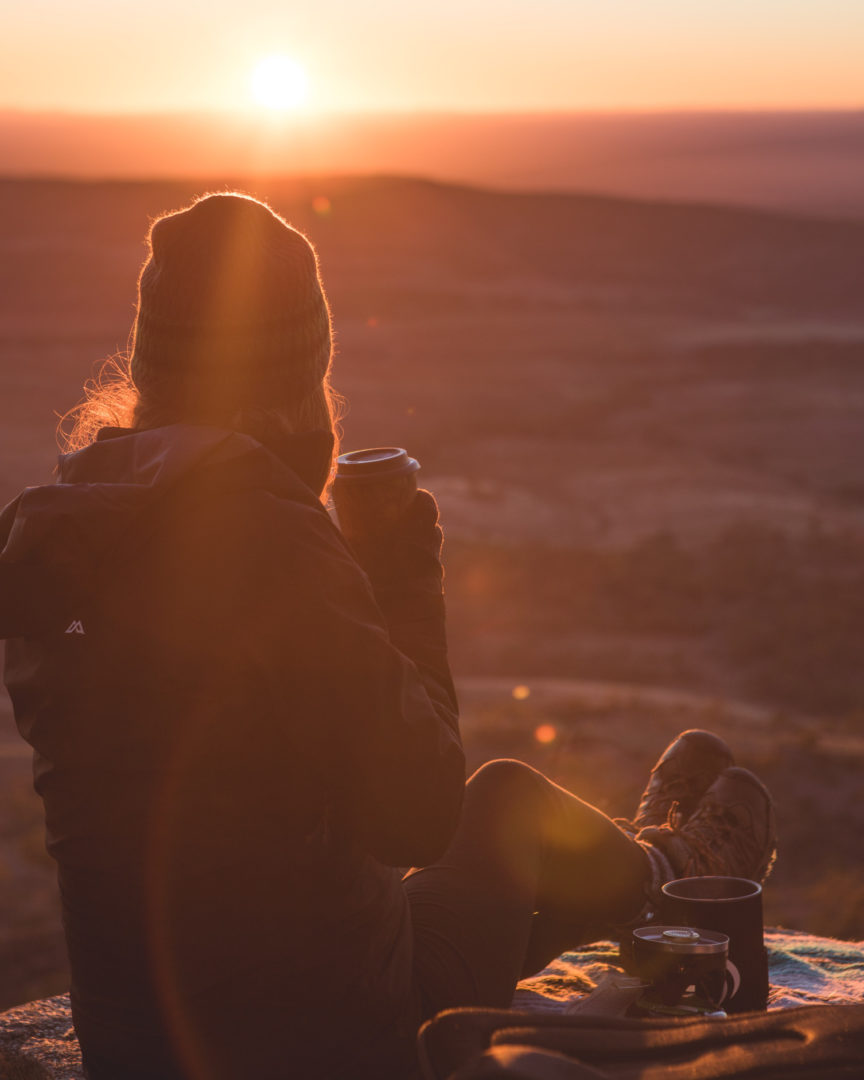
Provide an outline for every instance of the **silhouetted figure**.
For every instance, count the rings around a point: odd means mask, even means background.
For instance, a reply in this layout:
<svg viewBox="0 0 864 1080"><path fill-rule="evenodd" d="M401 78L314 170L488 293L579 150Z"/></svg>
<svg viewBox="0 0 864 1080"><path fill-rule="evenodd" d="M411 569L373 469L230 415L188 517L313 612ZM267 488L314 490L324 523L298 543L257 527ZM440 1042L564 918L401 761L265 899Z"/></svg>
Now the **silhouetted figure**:
<svg viewBox="0 0 864 1080"><path fill-rule="evenodd" d="M518 761L491 762L465 785L456 700L447 662L437 506L422 490L395 526L345 540L322 505L335 452L330 318L311 244L265 205L241 195L213 195L154 223L140 285L129 371L91 391L54 485L26 490L0 517L0 634L8 638L6 677L20 731L35 750L35 784L45 804L48 849L57 862L71 972L73 1017L91 1080L271 1080L408 1075L419 1021L456 1004L508 1005L517 979L608 924L636 919L662 880L686 871L764 875L774 848L770 801L754 776L732 767L727 748L693 734L678 739L655 773L634 824L622 827Z"/></svg>

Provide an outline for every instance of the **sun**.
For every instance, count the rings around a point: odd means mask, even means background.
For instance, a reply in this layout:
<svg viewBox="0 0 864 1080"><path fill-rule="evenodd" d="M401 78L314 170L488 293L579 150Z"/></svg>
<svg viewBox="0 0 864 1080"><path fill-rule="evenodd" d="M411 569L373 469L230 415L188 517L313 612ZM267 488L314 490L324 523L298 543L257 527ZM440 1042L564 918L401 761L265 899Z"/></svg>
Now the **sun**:
<svg viewBox="0 0 864 1080"><path fill-rule="evenodd" d="M256 103L271 110L282 111L297 108L305 101L308 89L306 74L302 66L292 59L284 55L276 54L263 58L254 68L251 75L251 94Z"/></svg>

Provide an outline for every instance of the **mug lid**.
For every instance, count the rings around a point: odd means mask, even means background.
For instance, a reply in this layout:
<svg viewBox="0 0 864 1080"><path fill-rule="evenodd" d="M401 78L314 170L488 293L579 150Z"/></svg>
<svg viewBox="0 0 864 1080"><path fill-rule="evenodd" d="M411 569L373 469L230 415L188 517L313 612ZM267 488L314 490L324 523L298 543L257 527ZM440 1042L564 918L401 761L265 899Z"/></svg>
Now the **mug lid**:
<svg viewBox="0 0 864 1080"><path fill-rule="evenodd" d="M760 896L762 892L761 884L750 879L728 876L707 875L703 876L674 879L661 886L661 892L667 897L690 902L726 903L740 901Z"/></svg>
<svg viewBox="0 0 864 1080"><path fill-rule="evenodd" d="M408 455L405 449L397 447L377 447L352 451L339 455L337 474L344 478L378 478L385 475L394 475L413 472L419 470L420 464Z"/></svg>
<svg viewBox="0 0 864 1080"><path fill-rule="evenodd" d="M634 929L632 933L635 941L646 945L663 953L673 953L681 955L710 955L715 954L728 955L729 937L721 932L680 926L657 926L653 925Z"/></svg>

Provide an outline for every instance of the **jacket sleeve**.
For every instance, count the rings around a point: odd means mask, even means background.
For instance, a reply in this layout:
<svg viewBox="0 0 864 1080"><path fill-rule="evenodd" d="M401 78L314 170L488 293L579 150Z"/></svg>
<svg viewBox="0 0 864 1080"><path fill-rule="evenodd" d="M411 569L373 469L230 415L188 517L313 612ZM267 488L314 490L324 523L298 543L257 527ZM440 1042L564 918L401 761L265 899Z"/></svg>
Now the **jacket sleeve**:
<svg viewBox="0 0 864 1080"><path fill-rule="evenodd" d="M350 545L358 562L368 576L376 601L385 621L391 642L415 664L427 691L456 727L458 707L447 656L443 583L443 569L440 558L443 539L436 501L429 492L421 490L398 526L381 535Z"/></svg>
<svg viewBox="0 0 864 1080"><path fill-rule="evenodd" d="M426 865L441 856L458 825L465 774L455 694L447 662L437 506L430 495L421 492L401 528L362 551L352 552L326 514L312 507L284 506L271 509L281 521L273 521L271 534L286 537L273 607L281 607L292 630L285 644L285 662L303 687L299 696L309 705L308 722L323 726L330 785L339 817L370 855L391 866Z"/></svg>

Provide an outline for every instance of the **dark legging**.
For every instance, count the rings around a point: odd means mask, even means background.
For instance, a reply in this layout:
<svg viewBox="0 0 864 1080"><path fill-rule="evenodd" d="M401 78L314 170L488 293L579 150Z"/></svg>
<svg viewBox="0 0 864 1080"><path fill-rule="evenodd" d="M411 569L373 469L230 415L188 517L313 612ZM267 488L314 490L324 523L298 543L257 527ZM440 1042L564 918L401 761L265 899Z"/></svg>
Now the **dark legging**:
<svg viewBox="0 0 864 1080"><path fill-rule="evenodd" d="M644 851L602 813L520 761L496 760L485 765L468 780L460 826L448 850L438 863L409 872L404 881L411 909L414 931L414 974L424 1017L443 1009L462 1005L509 1006L518 979L541 969L564 950L594 937L606 926L635 918L645 903L651 866Z"/></svg>

